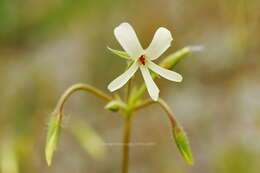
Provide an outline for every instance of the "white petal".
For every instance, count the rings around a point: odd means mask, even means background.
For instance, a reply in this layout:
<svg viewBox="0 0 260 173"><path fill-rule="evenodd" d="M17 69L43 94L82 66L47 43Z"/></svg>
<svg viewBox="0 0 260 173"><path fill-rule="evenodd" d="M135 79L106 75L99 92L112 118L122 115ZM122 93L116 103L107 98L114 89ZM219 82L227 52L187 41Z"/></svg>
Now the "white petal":
<svg viewBox="0 0 260 173"><path fill-rule="evenodd" d="M172 39L172 36L169 30L165 28L161 27L156 31L156 32L154 36L152 41L147 49L145 54L148 58L152 60L156 59L161 55L170 47Z"/></svg>
<svg viewBox="0 0 260 173"><path fill-rule="evenodd" d="M163 77L169 80L177 82L181 82L183 78L182 77L181 75L173 71L168 70L156 64L151 61L148 62L148 67L153 71Z"/></svg>
<svg viewBox="0 0 260 173"><path fill-rule="evenodd" d="M140 69L144 79L147 89L149 94L153 100L157 101L159 96L159 90L155 83L154 82L149 71L147 67L143 66L140 66Z"/></svg>
<svg viewBox="0 0 260 173"><path fill-rule="evenodd" d="M136 62L134 62L129 69L112 81L108 86L108 89L112 92L120 88L125 84L126 84L128 80L132 77L137 70L138 68L138 63Z"/></svg>
<svg viewBox="0 0 260 173"><path fill-rule="evenodd" d="M116 38L123 48L133 59L137 59L143 53L143 49L140 43L134 30L130 24L126 23L123 23L114 29L114 33Z"/></svg>

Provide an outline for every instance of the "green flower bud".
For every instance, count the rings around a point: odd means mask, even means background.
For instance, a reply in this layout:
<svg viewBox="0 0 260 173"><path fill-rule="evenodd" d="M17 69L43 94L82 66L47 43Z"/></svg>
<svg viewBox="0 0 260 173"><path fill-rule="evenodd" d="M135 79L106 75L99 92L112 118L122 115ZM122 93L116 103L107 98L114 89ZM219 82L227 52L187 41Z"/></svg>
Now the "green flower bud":
<svg viewBox="0 0 260 173"><path fill-rule="evenodd" d="M193 164L193 160L192 151L191 151L188 139L184 131L181 127L178 126L173 128L173 135L177 146L181 154L188 164L192 165Z"/></svg>
<svg viewBox="0 0 260 173"><path fill-rule="evenodd" d="M161 64L162 67L169 69L173 67L175 65L183 58L191 53L195 51L201 51L203 50L203 46L187 46L180 50L172 54L171 54L164 59Z"/></svg>
<svg viewBox="0 0 260 173"><path fill-rule="evenodd" d="M50 120L49 124L48 129L47 139L45 149L45 155L48 166L50 166L52 162L53 154L56 149L57 146L60 133L61 125L61 115L60 117L58 113L58 115L54 117L54 118Z"/></svg>
<svg viewBox="0 0 260 173"><path fill-rule="evenodd" d="M113 100L109 102L105 107L105 109L107 109L111 111L116 112L123 108L125 108L125 105L122 101L118 100Z"/></svg>

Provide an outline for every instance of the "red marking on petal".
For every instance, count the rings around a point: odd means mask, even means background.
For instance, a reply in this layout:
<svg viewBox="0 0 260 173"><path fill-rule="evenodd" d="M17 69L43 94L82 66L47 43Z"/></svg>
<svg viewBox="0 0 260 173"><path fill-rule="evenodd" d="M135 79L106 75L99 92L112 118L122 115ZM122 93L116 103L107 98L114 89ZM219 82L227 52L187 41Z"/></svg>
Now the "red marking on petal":
<svg viewBox="0 0 260 173"><path fill-rule="evenodd" d="M144 55L141 55L140 59L139 57L139 61L140 61L142 65L145 65L145 56Z"/></svg>

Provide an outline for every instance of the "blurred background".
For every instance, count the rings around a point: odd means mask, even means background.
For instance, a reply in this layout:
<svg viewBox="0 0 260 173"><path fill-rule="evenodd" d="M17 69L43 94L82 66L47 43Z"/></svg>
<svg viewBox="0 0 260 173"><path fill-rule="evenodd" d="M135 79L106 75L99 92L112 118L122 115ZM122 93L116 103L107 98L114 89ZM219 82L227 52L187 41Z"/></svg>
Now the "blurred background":
<svg viewBox="0 0 260 173"><path fill-rule="evenodd" d="M88 94L80 92L76 94L67 102L65 112L66 116L64 121L58 149L51 167L47 167L44 156L44 148L48 121L59 97L70 85L81 82L93 85L108 93L106 88L109 82L125 70L125 61L109 52L106 47L121 49L113 34L113 29L122 22L128 22L133 25L143 46L148 46L157 28L163 26L171 30L174 40L173 45L163 56L189 45L205 45L205 51L194 53L185 58L174 69L183 75L184 79L183 83L175 83L160 79L156 81L161 90L161 97L167 101L189 136L195 160L195 166L188 166L181 157L172 139L168 120L164 113L158 106L154 105L137 113L133 123L132 142L153 142L152 146L136 146L130 148L130 172L135 173L199 173L203 172L212 173L258 173L260 169L260 64L259 56L260 38L259 32L260 24L260 2L256 0L198 0L194 1L182 0L37 0L0 0L0 105L0 169L2 173L59 173L82 173L89 172L96 173L121 172L121 147L116 146L96 147L88 139L94 138L95 142L102 141L109 143L120 142L122 138L123 118L117 114L111 113L103 109L105 103Z"/></svg>

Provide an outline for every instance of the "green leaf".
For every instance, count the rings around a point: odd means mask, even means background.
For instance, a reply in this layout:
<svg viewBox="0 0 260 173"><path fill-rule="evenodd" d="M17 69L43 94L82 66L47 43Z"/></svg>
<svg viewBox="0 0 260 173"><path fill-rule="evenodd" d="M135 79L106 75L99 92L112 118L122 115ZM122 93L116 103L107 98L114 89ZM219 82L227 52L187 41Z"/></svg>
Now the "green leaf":
<svg viewBox="0 0 260 173"><path fill-rule="evenodd" d="M174 127L173 131L173 135L177 146L181 154L188 164L192 165L193 163L193 158L191 149L189 143L188 139L184 131L181 127L177 126L178 127Z"/></svg>
<svg viewBox="0 0 260 173"><path fill-rule="evenodd" d="M126 59L130 59L130 55L125 52L113 49L109 47L107 47L108 49L109 50L113 53L121 57Z"/></svg>
<svg viewBox="0 0 260 173"><path fill-rule="evenodd" d="M57 147L59 137L60 133L61 125L61 118L58 114L57 116L50 120L49 124L48 129L47 139L45 149L45 155L48 166L50 166L52 162L53 155Z"/></svg>

